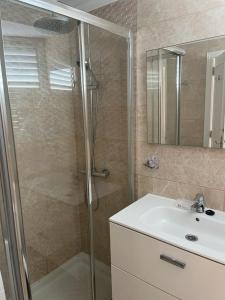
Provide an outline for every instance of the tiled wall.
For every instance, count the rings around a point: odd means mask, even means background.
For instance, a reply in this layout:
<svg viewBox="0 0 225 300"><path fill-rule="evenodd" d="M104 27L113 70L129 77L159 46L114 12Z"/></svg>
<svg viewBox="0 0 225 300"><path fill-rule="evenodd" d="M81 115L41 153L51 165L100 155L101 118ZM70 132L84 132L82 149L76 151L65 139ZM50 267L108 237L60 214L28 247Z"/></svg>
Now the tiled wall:
<svg viewBox="0 0 225 300"><path fill-rule="evenodd" d="M91 12L93 14L100 17L112 22L126 27L130 29L135 33L136 33L137 29L137 1L135 0L120 0L99 8Z"/></svg>
<svg viewBox="0 0 225 300"><path fill-rule="evenodd" d="M225 174L225 150L213 150L190 147L161 146L147 144L147 137L146 100L146 51L148 50L186 42L225 34L225 24L224 20L225 12L225 4L223 0L189 0L185 1L179 0L145 0L131 1L119 1L104 8L101 16L108 19L123 25L123 21L120 18L124 11L126 6L137 4L137 41L136 46L137 64L135 71L137 78L136 119L136 189L138 197L150 192L171 197L192 199L197 192L204 192L209 206L223 210L224 208ZM149 170L143 166L148 156L156 153L160 160L160 166L159 170ZM127 10L131 15L125 19L135 19L134 11ZM130 27L135 31L135 27Z"/></svg>

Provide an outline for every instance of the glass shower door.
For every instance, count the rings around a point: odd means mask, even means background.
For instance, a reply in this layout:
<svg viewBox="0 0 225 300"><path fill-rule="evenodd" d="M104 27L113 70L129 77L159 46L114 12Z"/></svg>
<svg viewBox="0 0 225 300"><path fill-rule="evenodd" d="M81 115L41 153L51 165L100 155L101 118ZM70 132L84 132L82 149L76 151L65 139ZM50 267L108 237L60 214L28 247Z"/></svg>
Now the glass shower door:
<svg viewBox="0 0 225 300"><path fill-rule="evenodd" d="M111 300L110 248L109 217L110 217L131 203L129 192L129 184L128 137L128 108L127 85L128 81L127 74L127 39L97 27L86 24L84 29L85 35L86 63L87 92L89 119L89 128L91 145L92 195L93 233L94 239L93 243L94 253L94 266L96 293L96 300Z"/></svg>
<svg viewBox="0 0 225 300"><path fill-rule="evenodd" d="M51 300L90 299L91 294L89 253L84 251L82 246L84 236L88 235L88 213L86 197L85 160L83 121L80 81L78 31L76 21L50 12L11 2L1 1L2 21L3 50L9 97L17 162L22 214L27 254L28 272L30 277L32 297L36 300L46 299Z"/></svg>

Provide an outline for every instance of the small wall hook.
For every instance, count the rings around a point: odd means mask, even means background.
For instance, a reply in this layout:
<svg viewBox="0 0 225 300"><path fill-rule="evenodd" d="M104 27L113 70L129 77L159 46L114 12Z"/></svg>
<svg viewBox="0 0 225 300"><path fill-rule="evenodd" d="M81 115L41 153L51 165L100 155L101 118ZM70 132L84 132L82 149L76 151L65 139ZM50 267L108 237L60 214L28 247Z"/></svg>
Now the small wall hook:
<svg viewBox="0 0 225 300"><path fill-rule="evenodd" d="M154 155L150 157L149 158L144 165L149 168L152 169L159 169L159 159L155 156Z"/></svg>

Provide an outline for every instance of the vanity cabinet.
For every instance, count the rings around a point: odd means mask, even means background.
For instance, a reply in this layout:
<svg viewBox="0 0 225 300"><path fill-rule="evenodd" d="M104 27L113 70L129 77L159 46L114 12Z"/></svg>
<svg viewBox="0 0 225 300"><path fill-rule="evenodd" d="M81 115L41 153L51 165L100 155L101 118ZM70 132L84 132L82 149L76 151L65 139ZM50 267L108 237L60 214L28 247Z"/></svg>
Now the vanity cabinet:
<svg viewBox="0 0 225 300"><path fill-rule="evenodd" d="M113 300L172 300L176 299L187 300L225 300L225 266L221 264L202 257L145 235L112 222L110 224L111 246L112 279L113 295Z"/></svg>
<svg viewBox="0 0 225 300"><path fill-rule="evenodd" d="M176 300L176 298L162 291L161 290L150 285L136 277L116 267L112 266L112 284L113 296L113 300L169 300Z"/></svg>

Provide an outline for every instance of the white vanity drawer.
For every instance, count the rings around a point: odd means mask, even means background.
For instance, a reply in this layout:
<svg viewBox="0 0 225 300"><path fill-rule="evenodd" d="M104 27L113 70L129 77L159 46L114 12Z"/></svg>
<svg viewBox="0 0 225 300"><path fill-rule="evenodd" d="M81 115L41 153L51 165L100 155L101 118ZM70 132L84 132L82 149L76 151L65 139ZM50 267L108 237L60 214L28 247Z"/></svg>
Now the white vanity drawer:
<svg viewBox="0 0 225 300"><path fill-rule="evenodd" d="M111 240L111 259L112 265L117 267L129 273L134 275L148 283L163 290L168 293L184 300L225 300L225 266L214 262L165 243L110 222ZM183 269L160 259L160 255L165 255L186 264L184 269Z"/></svg>
<svg viewBox="0 0 225 300"><path fill-rule="evenodd" d="M133 276L113 266L112 267L112 293L113 291L112 298L114 300L151 300L149 299L156 300L177 300L177 298L173 297L162 291Z"/></svg>

